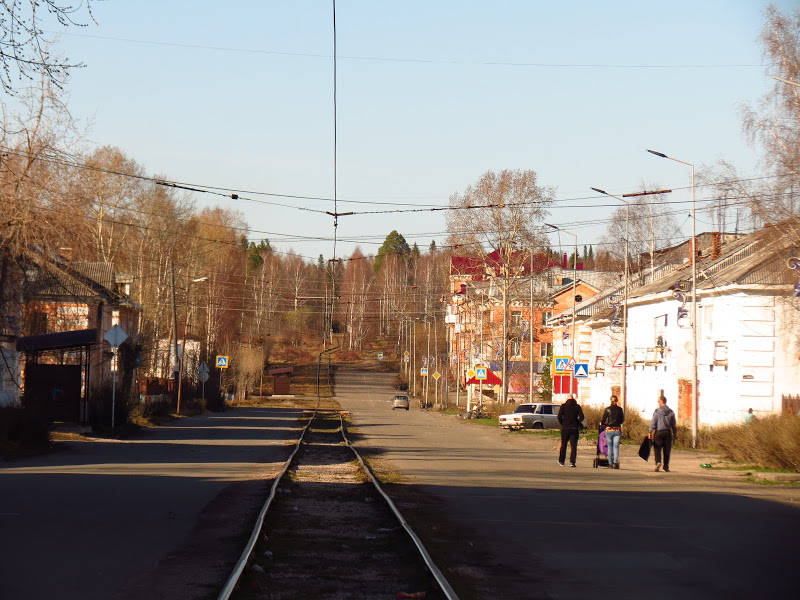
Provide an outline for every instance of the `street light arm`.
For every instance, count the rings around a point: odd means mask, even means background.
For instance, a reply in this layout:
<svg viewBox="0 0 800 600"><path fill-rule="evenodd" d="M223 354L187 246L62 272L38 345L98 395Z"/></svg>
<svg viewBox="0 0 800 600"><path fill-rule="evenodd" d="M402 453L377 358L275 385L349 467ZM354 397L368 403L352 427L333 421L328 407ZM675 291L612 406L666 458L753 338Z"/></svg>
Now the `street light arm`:
<svg viewBox="0 0 800 600"><path fill-rule="evenodd" d="M684 164L689 166L694 167L694 164L689 162L678 159L667 155L661 152L656 151L648 149L647 148L647 152L659 157L667 159Z"/></svg>

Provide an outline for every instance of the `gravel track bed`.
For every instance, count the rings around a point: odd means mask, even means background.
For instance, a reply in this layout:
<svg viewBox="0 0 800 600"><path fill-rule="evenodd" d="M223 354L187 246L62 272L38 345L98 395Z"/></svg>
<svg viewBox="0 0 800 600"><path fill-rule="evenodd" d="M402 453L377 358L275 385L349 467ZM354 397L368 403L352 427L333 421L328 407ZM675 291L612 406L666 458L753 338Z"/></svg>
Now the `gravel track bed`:
<svg viewBox="0 0 800 600"><path fill-rule="evenodd" d="M342 439L338 413L319 413L311 425L287 475L280 484L275 498L266 516L261 536L234 596L235 600L254 599L282 600L311 598L319 600L398 598L398 594L418 594L424 591L426 600L444 598L410 539Z"/></svg>

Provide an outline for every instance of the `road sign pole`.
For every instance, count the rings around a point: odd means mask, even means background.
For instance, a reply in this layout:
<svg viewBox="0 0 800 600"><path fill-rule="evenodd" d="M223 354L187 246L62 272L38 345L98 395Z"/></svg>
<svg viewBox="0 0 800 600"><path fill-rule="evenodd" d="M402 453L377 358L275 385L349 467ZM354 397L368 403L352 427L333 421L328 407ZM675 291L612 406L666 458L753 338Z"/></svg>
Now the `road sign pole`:
<svg viewBox="0 0 800 600"><path fill-rule="evenodd" d="M113 349L113 354L112 358L114 367L112 371L112 420L111 418L112 430L113 430L115 426L115 401L116 383L117 361L117 348L116 345Z"/></svg>

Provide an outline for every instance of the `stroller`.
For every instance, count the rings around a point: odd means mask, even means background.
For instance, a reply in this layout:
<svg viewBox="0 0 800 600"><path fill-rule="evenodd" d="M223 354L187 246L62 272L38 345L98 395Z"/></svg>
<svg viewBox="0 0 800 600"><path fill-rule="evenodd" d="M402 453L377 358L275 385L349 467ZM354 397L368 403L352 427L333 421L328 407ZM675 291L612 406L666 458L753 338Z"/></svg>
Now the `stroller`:
<svg viewBox="0 0 800 600"><path fill-rule="evenodd" d="M605 433L606 425L600 425L598 430L597 451L596 457L593 461L593 468L604 467L608 467L609 465L607 443Z"/></svg>

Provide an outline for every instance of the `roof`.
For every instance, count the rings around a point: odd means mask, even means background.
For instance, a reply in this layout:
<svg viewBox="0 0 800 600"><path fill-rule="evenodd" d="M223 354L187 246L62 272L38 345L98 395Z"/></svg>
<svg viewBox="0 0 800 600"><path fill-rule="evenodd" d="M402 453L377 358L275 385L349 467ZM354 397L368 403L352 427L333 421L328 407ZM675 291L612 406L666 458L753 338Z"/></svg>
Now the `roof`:
<svg viewBox="0 0 800 600"><path fill-rule="evenodd" d="M503 266L504 262L499 250L495 250L484 256L451 256L450 274L470 276L477 279L482 279L487 276L496 275ZM528 275L542 272L553 266L559 266L558 262L553 260L547 255L543 253L535 253L531 256L529 252L512 252L511 261L519 271L516 275Z"/></svg>
<svg viewBox="0 0 800 600"><path fill-rule="evenodd" d="M800 218L795 218L765 228L723 245L719 257L714 259L705 257L698 261L696 286L699 294L706 294L730 287L761 286L785 286L787 294L798 276L786 266L788 260L800 245ZM692 265L688 260L681 264L667 263L656 266L653 272L648 269L629 275L628 296L629 304L655 295L669 293L676 289L691 290ZM624 281L576 305L576 317L609 318L614 310L612 303L621 303L624 295ZM569 308L559 314L559 319L572 312Z"/></svg>
<svg viewBox="0 0 800 600"><path fill-rule="evenodd" d="M268 370L268 375L291 374L293 371L293 367L282 367L280 368L276 368Z"/></svg>
<svg viewBox="0 0 800 600"><path fill-rule="evenodd" d="M25 288L28 296L45 297L69 297L77 299L98 298L106 302L117 305L126 305L141 310L140 306L131 300L127 295L120 292L116 283L112 264L105 262L78 262L72 263L49 261L31 265L26 270Z"/></svg>
<svg viewBox="0 0 800 600"><path fill-rule="evenodd" d="M16 342L16 347L18 351L37 351L73 348L97 344L98 336L98 330L94 328L92 329L68 331L64 332L34 335L18 338Z"/></svg>

